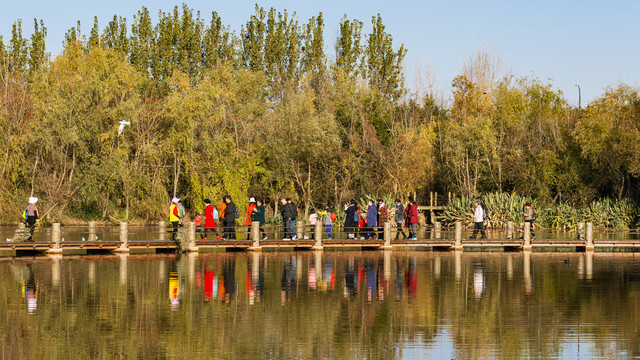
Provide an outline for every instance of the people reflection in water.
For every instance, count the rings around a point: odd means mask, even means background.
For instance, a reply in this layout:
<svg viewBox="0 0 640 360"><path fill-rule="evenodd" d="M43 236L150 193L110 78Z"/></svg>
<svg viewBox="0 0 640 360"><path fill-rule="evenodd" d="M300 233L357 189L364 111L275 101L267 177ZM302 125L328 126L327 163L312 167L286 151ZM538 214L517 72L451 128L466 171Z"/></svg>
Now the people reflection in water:
<svg viewBox="0 0 640 360"><path fill-rule="evenodd" d="M38 287L38 283L35 281L31 264L28 267L28 278L24 285L23 295L26 300L27 308L29 314L33 314L37 308Z"/></svg>
<svg viewBox="0 0 640 360"><path fill-rule="evenodd" d="M411 301L415 299L417 292L417 274L416 263L417 261L415 257L409 259L407 270L405 272L405 283L408 290L409 300Z"/></svg>
<svg viewBox="0 0 640 360"><path fill-rule="evenodd" d="M315 264L311 263L309 267L308 276L308 284L310 289L313 290L317 290L317 286L318 276L316 271Z"/></svg>
<svg viewBox="0 0 640 360"><path fill-rule="evenodd" d="M325 261L323 280L324 290L327 291L325 290L333 291L335 288L335 275L334 270L332 265L332 261L331 257L328 257L326 263Z"/></svg>
<svg viewBox="0 0 640 360"><path fill-rule="evenodd" d="M283 272L281 284L281 304L283 305L288 302L295 298L297 290L297 284L295 276L296 268L296 259L292 257L283 259Z"/></svg>
<svg viewBox="0 0 640 360"><path fill-rule="evenodd" d="M374 300L375 293L377 289L377 272L374 261L371 259L367 259L365 264L366 268L366 277L367 297L367 301L371 301Z"/></svg>
<svg viewBox="0 0 640 360"><path fill-rule="evenodd" d="M404 280L403 275L402 266L400 262L400 259L396 259L396 268L395 275L396 273L395 284L395 300L399 302L402 298L404 287Z"/></svg>
<svg viewBox="0 0 640 360"><path fill-rule="evenodd" d="M357 293L358 289L358 273L357 268L355 264L355 260L353 257L349 257L347 264L345 265L344 276L345 281L344 292L344 298L354 297Z"/></svg>
<svg viewBox="0 0 640 360"><path fill-rule="evenodd" d="M215 298L217 291L218 286L214 268L205 261L204 268L204 302L208 302Z"/></svg>
<svg viewBox="0 0 640 360"><path fill-rule="evenodd" d="M474 278L473 282L474 286L474 292L476 300L479 300L482 296L483 293L485 289L485 278L483 268L481 264L478 264L474 265Z"/></svg>
<svg viewBox="0 0 640 360"><path fill-rule="evenodd" d="M222 273L223 293L223 297L220 297L220 300L227 304L229 304L231 300L234 296L236 294L237 286L235 277L236 265L235 259L225 258L222 263Z"/></svg>
<svg viewBox="0 0 640 360"><path fill-rule="evenodd" d="M180 285L179 275L177 271L173 271L169 273L169 298L171 306L171 310L174 311L178 310L180 303L181 292L182 288Z"/></svg>

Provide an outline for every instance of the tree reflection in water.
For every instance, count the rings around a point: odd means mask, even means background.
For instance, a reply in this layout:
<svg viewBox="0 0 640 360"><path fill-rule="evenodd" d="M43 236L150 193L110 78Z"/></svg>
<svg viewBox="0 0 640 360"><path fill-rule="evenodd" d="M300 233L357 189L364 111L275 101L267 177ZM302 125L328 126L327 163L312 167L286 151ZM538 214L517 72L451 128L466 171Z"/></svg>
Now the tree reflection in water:
<svg viewBox="0 0 640 360"><path fill-rule="evenodd" d="M209 358L406 358L443 356L448 358L593 357L640 357L640 314L640 262L637 254L449 253L419 252L249 253L202 254L197 256L131 255L125 258L102 256L7 259L0 263L0 280L6 290L1 299L2 355L7 358Z"/></svg>

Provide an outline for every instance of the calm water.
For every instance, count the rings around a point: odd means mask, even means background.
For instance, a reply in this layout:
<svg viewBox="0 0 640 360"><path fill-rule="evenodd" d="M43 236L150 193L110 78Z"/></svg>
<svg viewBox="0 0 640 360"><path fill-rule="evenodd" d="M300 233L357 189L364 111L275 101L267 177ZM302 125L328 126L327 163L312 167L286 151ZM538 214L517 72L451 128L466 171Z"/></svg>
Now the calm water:
<svg viewBox="0 0 640 360"><path fill-rule="evenodd" d="M117 358L326 359L519 358L627 358L640 356L640 254L532 253L391 252L348 252L222 253L185 256L158 255L10 258L0 260L0 308L1 355L3 359L30 358L110 359Z"/></svg>

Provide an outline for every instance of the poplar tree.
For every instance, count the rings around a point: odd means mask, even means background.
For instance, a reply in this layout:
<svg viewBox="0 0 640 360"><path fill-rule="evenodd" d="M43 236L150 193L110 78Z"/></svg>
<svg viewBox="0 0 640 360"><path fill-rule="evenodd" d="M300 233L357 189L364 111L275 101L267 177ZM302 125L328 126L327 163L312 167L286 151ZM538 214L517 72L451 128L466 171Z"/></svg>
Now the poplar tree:
<svg viewBox="0 0 640 360"><path fill-rule="evenodd" d="M29 74L30 78L33 78L34 74L47 66L48 60L48 53L46 53L46 42L47 30L42 20L38 23L37 19L34 19L34 31L31 36L29 51Z"/></svg>
<svg viewBox="0 0 640 360"><path fill-rule="evenodd" d="M100 31L99 24L97 16L94 16L94 24L91 30L87 46L89 50L92 50L96 48L101 47Z"/></svg>
<svg viewBox="0 0 640 360"><path fill-rule="evenodd" d="M147 8L143 6L133 18L131 29L131 35L129 43L130 57L130 63L138 70L148 75L154 64L153 59L155 55L156 47L155 48L156 33L152 25L152 21Z"/></svg>
<svg viewBox="0 0 640 360"><path fill-rule="evenodd" d="M28 40L22 36L21 20L14 22L12 29L12 36L9 43L8 54L8 70L15 75L24 74L26 73L28 61Z"/></svg>
<svg viewBox="0 0 640 360"><path fill-rule="evenodd" d="M386 32L380 13L376 17L372 17L372 22L373 28L372 32L368 37L365 49L366 61L365 75L371 87L378 90L389 99L394 101L400 99L406 92L404 85L404 75L402 67L402 62L407 51L402 44L397 52L393 50L393 45L392 36Z"/></svg>
<svg viewBox="0 0 640 360"><path fill-rule="evenodd" d="M256 71L265 71L264 60L265 55L264 53L265 35L266 25L264 21L266 14L265 10L256 4L255 10L255 14L251 15L250 20L241 28L242 64L245 68Z"/></svg>
<svg viewBox="0 0 640 360"><path fill-rule="evenodd" d="M326 57L324 51L324 41L323 37L324 27L323 13L319 13L318 17L312 17L307 24L304 25L304 31L303 35L304 45L302 50L301 65L303 73L310 73L315 78L322 77L326 69Z"/></svg>
<svg viewBox="0 0 640 360"><path fill-rule="evenodd" d="M209 26L205 29L202 41L203 45L203 66L208 69L221 65L233 64L235 57L234 39L232 34L228 27L223 26L222 21L218 14L214 11L212 14Z"/></svg>
<svg viewBox="0 0 640 360"><path fill-rule="evenodd" d="M103 46L107 49L113 49L119 51L123 53L128 53L129 47L129 40L127 35L127 31L126 20L125 18L114 15L112 20L108 24L103 33L102 39L101 39Z"/></svg>
<svg viewBox="0 0 640 360"><path fill-rule="evenodd" d="M336 42L336 66L350 79L356 81L360 75L361 63L361 59L363 52L361 44L361 35L363 23L357 20L348 20L345 15L339 24L339 33Z"/></svg>

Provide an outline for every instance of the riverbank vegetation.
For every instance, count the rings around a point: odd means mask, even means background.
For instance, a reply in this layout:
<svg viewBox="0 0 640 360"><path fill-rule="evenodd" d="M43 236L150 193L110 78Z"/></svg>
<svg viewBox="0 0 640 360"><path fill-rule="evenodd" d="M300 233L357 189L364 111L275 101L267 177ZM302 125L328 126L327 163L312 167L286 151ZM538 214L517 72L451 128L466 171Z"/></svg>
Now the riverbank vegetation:
<svg viewBox="0 0 640 360"><path fill-rule="evenodd" d="M218 199L228 192L242 208L250 196L261 197L273 207L280 197L291 197L303 208L342 204L363 194L417 194L420 201L432 190L468 198L479 193L513 193L549 205L549 214L566 208L591 209L604 197L637 209L640 168L640 100L638 89L624 84L614 85L583 109L574 109L550 82L498 72L491 57L483 52L469 60L452 84L452 100L446 101L436 93L413 93L408 90L402 65L407 50L387 31L380 16L373 17L366 28L361 20L342 18L335 38L326 38L322 13L305 21L286 11L258 7L241 28L233 30L214 12L206 18L184 5L154 17L144 7L129 19L116 16L103 27L96 21L87 35L78 24L66 33L63 53L53 59L45 47L47 27L35 19L32 35L24 38L21 21L14 22L10 38L0 40L0 200L6 207L0 218L3 223L15 222L30 195L39 196L42 212L53 207L49 215L54 219L122 219L142 221L165 219L170 197L180 196L190 212L201 210L203 198ZM553 225L552 216L540 211L541 218ZM130 122L120 133L117 126L122 119Z"/></svg>

